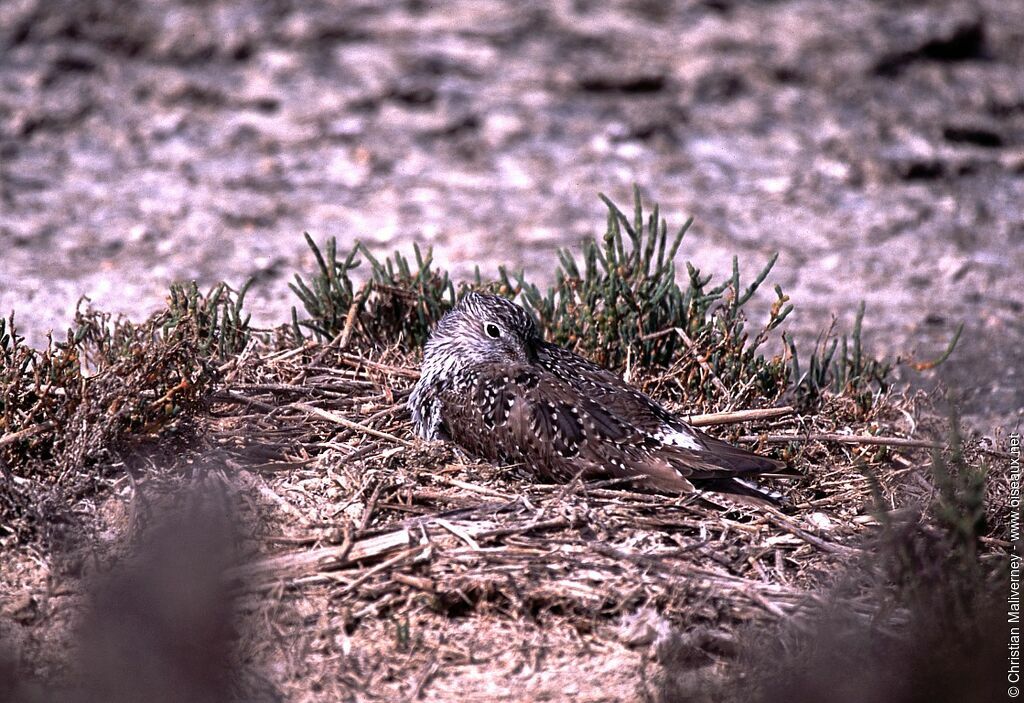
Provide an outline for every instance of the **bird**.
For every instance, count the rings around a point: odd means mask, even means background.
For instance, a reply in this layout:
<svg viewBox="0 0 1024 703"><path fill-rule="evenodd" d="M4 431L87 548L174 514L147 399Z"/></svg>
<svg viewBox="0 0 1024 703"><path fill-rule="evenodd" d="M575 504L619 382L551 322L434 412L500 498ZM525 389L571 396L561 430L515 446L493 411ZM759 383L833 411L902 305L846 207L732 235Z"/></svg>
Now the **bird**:
<svg viewBox="0 0 1024 703"><path fill-rule="evenodd" d="M420 376L407 401L415 433L424 439L452 441L470 455L503 465L519 465L538 480L566 483L577 478L622 478L643 489L672 494L711 491L736 494L775 505L777 498L745 479L758 474L784 469L785 463L738 448L698 430L611 371L570 350L544 340L528 311L504 297L469 291L438 321L425 343Z"/></svg>

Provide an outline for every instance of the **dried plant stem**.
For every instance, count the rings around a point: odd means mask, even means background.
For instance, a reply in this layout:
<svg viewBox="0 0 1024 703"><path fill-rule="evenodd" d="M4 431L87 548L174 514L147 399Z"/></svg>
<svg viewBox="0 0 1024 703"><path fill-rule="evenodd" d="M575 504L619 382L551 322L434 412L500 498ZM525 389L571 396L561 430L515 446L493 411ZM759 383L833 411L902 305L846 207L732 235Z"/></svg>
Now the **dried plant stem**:
<svg viewBox="0 0 1024 703"><path fill-rule="evenodd" d="M227 578L258 586L273 581L299 577L341 567L394 552L408 547L412 541L412 535L407 529L401 529L357 541L352 544L296 551L270 557L234 568L227 572Z"/></svg>
<svg viewBox="0 0 1024 703"><path fill-rule="evenodd" d="M773 408L753 409L683 416L684 420L689 424L696 427L732 424L750 421L774 419L794 414L797 410L790 406Z"/></svg>
<svg viewBox="0 0 1024 703"><path fill-rule="evenodd" d="M46 421L9 434L3 435L0 439L0 447L23 440L56 427L56 423L50 421Z"/></svg>
<svg viewBox="0 0 1024 703"><path fill-rule="evenodd" d="M339 591L338 596L343 595L354 590L375 575L422 554L425 551L429 549L431 545L427 544L421 544L412 547L363 572L354 580Z"/></svg>
<svg viewBox="0 0 1024 703"><path fill-rule="evenodd" d="M372 285L364 287L357 295L348 309L345 322L337 345L339 350L344 350L348 345L351 339L358 313L364 302Z"/></svg>
<svg viewBox="0 0 1024 703"><path fill-rule="evenodd" d="M699 348L692 338L682 328L673 328L670 330L664 330L664 332L675 332L683 341L687 346L702 369L708 376L718 391L726 397L729 397L729 390L721 380L704 357L701 354Z"/></svg>
<svg viewBox="0 0 1024 703"><path fill-rule="evenodd" d="M372 361L364 357L351 354L342 354L342 362L351 367L356 368L368 368L411 379L416 380L420 379L420 373L416 370L412 368L395 366Z"/></svg>
<svg viewBox="0 0 1024 703"><path fill-rule="evenodd" d="M413 443L386 432L383 432L353 421L331 412L305 403L294 403L290 407L308 412L316 415L324 419L352 430L390 441L400 445L408 447L413 446Z"/></svg>
<svg viewBox="0 0 1024 703"><path fill-rule="evenodd" d="M345 350L350 342L358 313L364 302L371 286L367 286L362 289L348 308L343 329L337 334L319 351L310 364L303 366L299 373L289 381L293 384L300 383L312 367L318 366L332 349Z"/></svg>
<svg viewBox="0 0 1024 703"><path fill-rule="evenodd" d="M443 518L438 517L433 520L434 523L450 532L459 538L469 546L474 551L479 551L481 546L474 540L472 535L466 530Z"/></svg>
<svg viewBox="0 0 1024 703"><path fill-rule="evenodd" d="M921 448L941 449L945 446L937 442L907 438L864 435L849 435L834 433L812 433L805 434L744 435L738 438L739 441L752 443L757 442L776 443L821 441L855 445L870 445L912 447Z"/></svg>
<svg viewBox="0 0 1024 703"><path fill-rule="evenodd" d="M765 510L764 515L769 522L825 552L847 556L859 554L861 550L821 539L797 526L787 517L770 510Z"/></svg>
<svg viewBox="0 0 1024 703"><path fill-rule="evenodd" d="M489 488L453 478L441 476L437 476L434 480L441 483L491 497L498 498L508 501L514 500L514 496Z"/></svg>

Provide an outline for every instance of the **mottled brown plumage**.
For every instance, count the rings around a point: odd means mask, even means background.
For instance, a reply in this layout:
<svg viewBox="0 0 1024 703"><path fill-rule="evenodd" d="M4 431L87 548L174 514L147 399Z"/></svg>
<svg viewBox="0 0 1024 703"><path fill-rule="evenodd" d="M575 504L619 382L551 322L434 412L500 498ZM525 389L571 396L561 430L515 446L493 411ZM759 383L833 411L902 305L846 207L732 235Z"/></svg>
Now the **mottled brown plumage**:
<svg viewBox="0 0 1024 703"><path fill-rule="evenodd" d="M490 461L518 465L546 480L566 481L576 477L636 477L638 485L668 492L690 492L694 487L769 497L738 478L784 467L782 463L739 449L696 430L611 372L570 351L542 341L530 316L521 308L501 297L470 293L440 321L426 344L422 374L408 401L416 430L423 438L452 440L470 453Z"/></svg>

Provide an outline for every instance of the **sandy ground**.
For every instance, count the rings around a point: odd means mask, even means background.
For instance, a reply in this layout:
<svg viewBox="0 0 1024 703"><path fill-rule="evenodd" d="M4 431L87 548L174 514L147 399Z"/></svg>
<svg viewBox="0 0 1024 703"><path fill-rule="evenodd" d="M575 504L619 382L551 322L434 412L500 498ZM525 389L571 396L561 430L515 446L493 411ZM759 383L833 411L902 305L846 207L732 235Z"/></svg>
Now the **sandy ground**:
<svg viewBox="0 0 1024 703"><path fill-rule="evenodd" d="M868 301L868 341L878 351L937 355L961 320L967 330L957 356L940 373L965 396L966 410L985 431L1019 422L1024 345L1024 5L1000 0L975 2L791 1L447 2L246 2L6 0L0 14L0 311L16 311L21 328L35 341L68 324L79 296L137 318L160 306L170 281L194 278L205 284L258 278L250 300L258 321L283 322L296 301L286 286L293 272L313 265L300 233L368 242L384 253L425 243L458 275L511 263L542 279L551 275L553 252L603 228L599 190L627 205L633 181L660 202L674 224L697 218L684 255L708 271L726 273L734 253L752 271L779 250L775 279L799 305L790 329L808 338L837 314L847 326L859 300Z"/></svg>

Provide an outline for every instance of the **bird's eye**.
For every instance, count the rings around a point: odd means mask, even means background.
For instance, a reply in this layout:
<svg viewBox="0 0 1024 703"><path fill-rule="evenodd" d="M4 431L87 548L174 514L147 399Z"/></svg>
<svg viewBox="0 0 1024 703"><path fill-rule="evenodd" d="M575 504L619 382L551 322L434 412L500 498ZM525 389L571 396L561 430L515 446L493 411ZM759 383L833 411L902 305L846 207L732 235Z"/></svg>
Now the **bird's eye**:
<svg viewBox="0 0 1024 703"><path fill-rule="evenodd" d="M484 327L486 334L492 338L496 339L500 337L500 328L496 324L492 323L487 323Z"/></svg>

